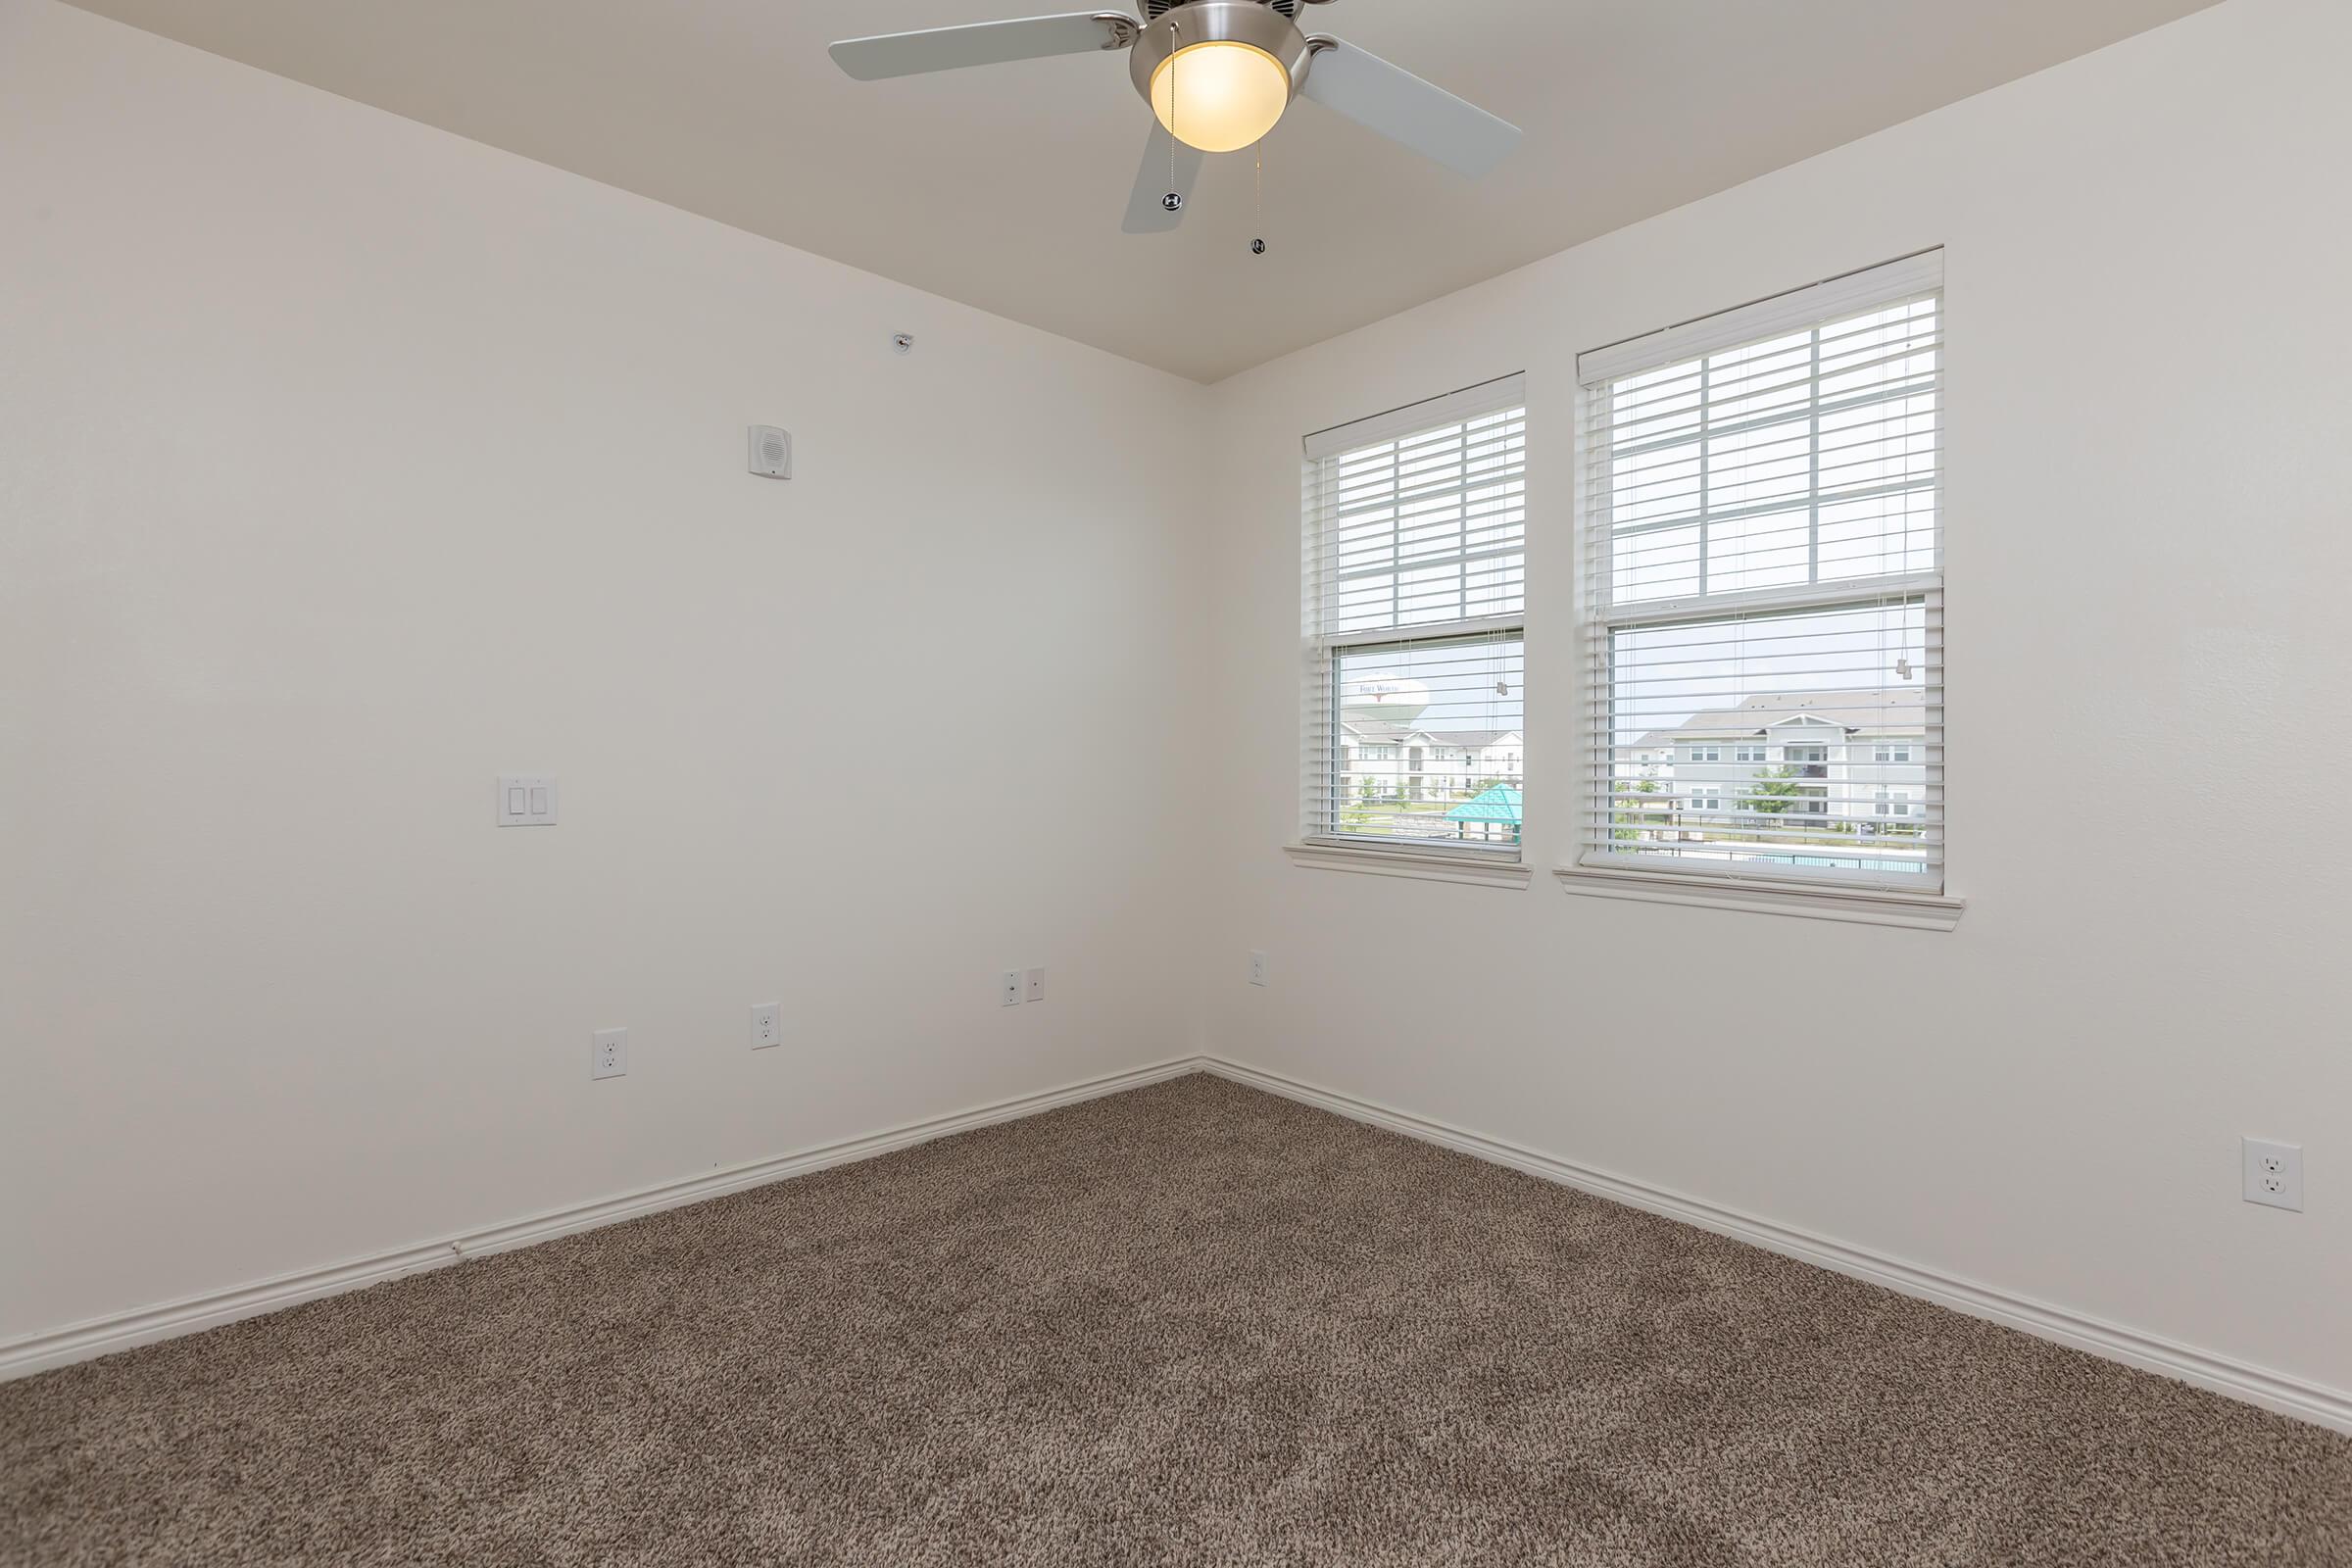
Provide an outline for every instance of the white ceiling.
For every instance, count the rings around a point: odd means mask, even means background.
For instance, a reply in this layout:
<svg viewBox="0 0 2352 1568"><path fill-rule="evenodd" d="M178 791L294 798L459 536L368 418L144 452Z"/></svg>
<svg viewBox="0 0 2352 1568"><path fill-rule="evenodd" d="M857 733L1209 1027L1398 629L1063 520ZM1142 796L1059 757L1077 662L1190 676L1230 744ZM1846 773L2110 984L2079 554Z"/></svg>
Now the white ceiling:
<svg viewBox="0 0 2352 1568"><path fill-rule="evenodd" d="M1053 11L1054 0L78 0L88 10L1200 380L1212 380L2203 7L2213 0L1343 0L1305 13L1308 26L1360 44L1526 127L1527 141L1494 175L1467 182L1302 101L1267 141L1263 222L1252 220L1250 155L1210 158L1178 233L1129 237L1118 226L1151 121L1119 56L1082 55L869 83L846 79L824 52L830 39Z"/></svg>

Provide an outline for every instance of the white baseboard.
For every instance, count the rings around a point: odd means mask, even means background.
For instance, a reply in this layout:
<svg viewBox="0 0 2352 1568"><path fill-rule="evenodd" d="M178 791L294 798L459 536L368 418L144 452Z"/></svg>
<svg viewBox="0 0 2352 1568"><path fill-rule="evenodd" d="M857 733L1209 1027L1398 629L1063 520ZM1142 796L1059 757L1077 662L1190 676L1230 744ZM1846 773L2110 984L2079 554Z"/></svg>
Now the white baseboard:
<svg viewBox="0 0 2352 1568"><path fill-rule="evenodd" d="M1210 1055L1200 1065L1217 1076L1640 1208L2102 1356L2339 1431L2352 1433L2352 1394L2276 1372L1780 1223L1547 1155L1520 1146Z"/></svg>
<svg viewBox="0 0 2352 1568"><path fill-rule="evenodd" d="M1591 1193L2288 1415L2352 1434L2352 1395L1957 1277L1843 1242L1581 1165L1487 1136L1218 1057L1196 1055L1112 1074L849 1140L340 1263L82 1322L0 1344L0 1381L279 1309L322 1297L888 1152L946 1136L1201 1071Z"/></svg>
<svg viewBox="0 0 2352 1568"><path fill-rule="evenodd" d="M1200 1058L1185 1057L920 1121L847 1141L719 1170L418 1245L85 1321L0 1343L0 1381L254 1316L472 1257L497 1252L840 1164L866 1159L914 1145L1198 1071Z"/></svg>

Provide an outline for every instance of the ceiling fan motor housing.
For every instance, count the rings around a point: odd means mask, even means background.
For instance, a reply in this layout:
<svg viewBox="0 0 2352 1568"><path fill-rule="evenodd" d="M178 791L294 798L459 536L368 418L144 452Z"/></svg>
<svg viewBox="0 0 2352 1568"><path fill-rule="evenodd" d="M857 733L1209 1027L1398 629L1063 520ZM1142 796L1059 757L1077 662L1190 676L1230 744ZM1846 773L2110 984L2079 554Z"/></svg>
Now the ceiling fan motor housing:
<svg viewBox="0 0 2352 1568"><path fill-rule="evenodd" d="M1191 0L1142 0L1141 10L1144 21L1149 23ZM1285 16L1295 20L1303 5L1328 2L1328 0L1260 0L1263 4Z"/></svg>
<svg viewBox="0 0 2352 1568"><path fill-rule="evenodd" d="M1180 0L1164 7L1148 0L1149 19L1129 50L1131 76L1139 92L1151 103L1153 75L1161 64L1180 49L1206 42L1230 42L1250 45L1272 57L1283 68L1294 100L1300 85L1311 50L1308 39L1285 11L1269 0Z"/></svg>

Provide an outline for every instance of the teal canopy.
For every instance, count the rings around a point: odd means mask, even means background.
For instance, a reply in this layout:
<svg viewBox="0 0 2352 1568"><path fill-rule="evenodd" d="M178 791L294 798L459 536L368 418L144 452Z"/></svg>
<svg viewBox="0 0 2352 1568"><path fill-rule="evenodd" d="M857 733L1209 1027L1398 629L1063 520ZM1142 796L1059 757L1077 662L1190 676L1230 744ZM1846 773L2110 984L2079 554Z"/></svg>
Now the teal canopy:
<svg viewBox="0 0 2352 1568"><path fill-rule="evenodd" d="M1521 790L1507 785L1495 785L1446 812L1446 820L1458 822L1499 822L1517 826L1521 821Z"/></svg>

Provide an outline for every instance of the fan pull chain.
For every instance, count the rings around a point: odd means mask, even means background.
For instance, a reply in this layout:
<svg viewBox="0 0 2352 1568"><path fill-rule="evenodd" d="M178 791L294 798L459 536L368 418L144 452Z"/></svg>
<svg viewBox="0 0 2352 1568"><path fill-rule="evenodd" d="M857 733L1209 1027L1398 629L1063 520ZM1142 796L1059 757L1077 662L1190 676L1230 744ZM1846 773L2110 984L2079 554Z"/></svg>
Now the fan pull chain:
<svg viewBox="0 0 2352 1568"><path fill-rule="evenodd" d="M1181 24L1171 22L1171 41L1178 46L1168 59L1169 86L1169 165L1168 191L1163 200L1163 209L1171 213L1180 212L1183 205L1183 196L1177 188L1177 138L1174 128L1180 124L1177 96L1180 66L1177 56L1181 54Z"/></svg>
<svg viewBox="0 0 2352 1568"><path fill-rule="evenodd" d="M1261 138L1254 146L1253 227L1260 231L1260 237L1253 237L1250 248L1253 255L1263 255L1266 247L1262 234L1263 143Z"/></svg>

